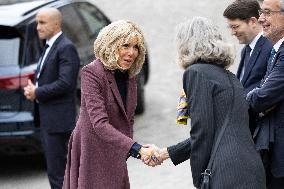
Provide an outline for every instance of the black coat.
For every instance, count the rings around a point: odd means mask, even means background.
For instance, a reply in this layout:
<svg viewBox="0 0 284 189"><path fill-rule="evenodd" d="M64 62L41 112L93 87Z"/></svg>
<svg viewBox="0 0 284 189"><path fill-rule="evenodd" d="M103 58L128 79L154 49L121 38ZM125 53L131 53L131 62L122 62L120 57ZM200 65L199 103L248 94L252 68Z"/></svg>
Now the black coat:
<svg viewBox="0 0 284 189"><path fill-rule="evenodd" d="M195 187L200 187L201 174L206 168L209 160L213 145L216 140L227 115L230 111L231 104L233 103L232 113L225 132L220 142L212 168L211 185L211 189L265 189L265 172L260 157L254 148L254 144L250 134L249 127L248 106L244 98L243 89L238 79L231 73L227 74L222 67L210 64L200 63L189 66L185 71L183 77L183 87L187 96L188 109L191 119L191 125L190 138L174 146L168 148L170 157L175 165L176 165L190 158L191 169L192 173L193 181ZM234 97L232 88L228 76L233 80L234 93Z"/></svg>

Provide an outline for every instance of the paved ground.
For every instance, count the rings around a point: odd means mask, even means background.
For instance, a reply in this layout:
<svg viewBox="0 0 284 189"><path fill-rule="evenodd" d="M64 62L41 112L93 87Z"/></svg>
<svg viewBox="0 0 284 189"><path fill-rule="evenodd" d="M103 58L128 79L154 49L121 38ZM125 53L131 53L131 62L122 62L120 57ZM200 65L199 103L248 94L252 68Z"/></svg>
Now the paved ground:
<svg viewBox="0 0 284 189"><path fill-rule="evenodd" d="M139 24L145 34L150 56L151 68L150 80L146 88L146 102L147 108L145 114L136 117L135 132L134 136L135 140L141 143L153 143L161 147L171 145L188 137L190 128L175 125L175 109L180 88L181 88L181 78L182 70L175 63L174 28L178 23L194 16L203 16L214 19L216 23L222 30L224 35L235 47L237 52L239 48L235 39L231 38L222 17L222 13L225 7L232 0L220 0L216 1L208 0L203 0L199 1L189 0L168 1L164 0L121 0L117 1L109 0L96 0L94 1L112 20L123 19L131 20ZM128 165L131 188L136 189L193 189L189 161L175 167L169 160L159 167L155 168L146 167L139 161L135 159L129 159L127 163ZM11 160L0 164L0 189L48 189L49 187L46 174L39 161L28 158L24 160ZM231 70L236 71L237 64L232 66ZM26 163L27 166L21 165Z"/></svg>

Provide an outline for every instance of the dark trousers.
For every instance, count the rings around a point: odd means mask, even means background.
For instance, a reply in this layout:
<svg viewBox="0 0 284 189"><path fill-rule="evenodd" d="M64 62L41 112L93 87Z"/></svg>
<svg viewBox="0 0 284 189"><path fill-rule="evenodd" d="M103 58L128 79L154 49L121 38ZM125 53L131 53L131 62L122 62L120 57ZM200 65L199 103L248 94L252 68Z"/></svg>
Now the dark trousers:
<svg viewBox="0 0 284 189"><path fill-rule="evenodd" d="M263 150L259 152L261 153L260 154L265 168L266 174L266 181L267 189L283 189L284 187L284 177L280 177L278 178L273 176L271 172L271 155L269 151L267 150Z"/></svg>
<svg viewBox="0 0 284 189"><path fill-rule="evenodd" d="M270 171L267 171L267 189L283 189L284 187L284 177L280 177L278 178L273 176Z"/></svg>
<svg viewBox="0 0 284 189"><path fill-rule="evenodd" d="M62 189L67 158L67 151L69 139L70 138L71 132L65 133L48 133L44 131L42 131L42 143L45 155L47 168L47 173L51 189Z"/></svg>

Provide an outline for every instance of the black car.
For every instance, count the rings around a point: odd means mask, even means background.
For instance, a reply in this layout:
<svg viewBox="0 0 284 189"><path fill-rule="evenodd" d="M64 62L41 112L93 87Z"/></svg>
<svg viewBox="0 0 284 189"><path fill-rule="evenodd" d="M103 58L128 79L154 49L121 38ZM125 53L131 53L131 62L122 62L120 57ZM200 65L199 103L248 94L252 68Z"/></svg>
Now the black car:
<svg viewBox="0 0 284 189"><path fill-rule="evenodd" d="M94 5L88 1L57 0L49 1L35 1L4 5L0 5L0 102L0 154L23 154L36 153L41 151L40 140L40 126L35 124L34 120L38 118L33 116L33 112L34 104L26 99L23 93L23 87L26 86L28 79L33 79L36 66L43 48L44 41L39 40L36 29L35 15L40 8L49 7L56 7L61 11L63 18L63 25L62 30L74 43L77 48L81 62L81 67L89 63L94 60L93 43L97 36L100 29L109 24L110 20ZM137 79L138 85L138 105L135 113L142 113L144 110L144 86L148 79L149 66L148 65L148 56L142 70ZM80 77L79 75L77 93L78 99L80 99Z"/></svg>

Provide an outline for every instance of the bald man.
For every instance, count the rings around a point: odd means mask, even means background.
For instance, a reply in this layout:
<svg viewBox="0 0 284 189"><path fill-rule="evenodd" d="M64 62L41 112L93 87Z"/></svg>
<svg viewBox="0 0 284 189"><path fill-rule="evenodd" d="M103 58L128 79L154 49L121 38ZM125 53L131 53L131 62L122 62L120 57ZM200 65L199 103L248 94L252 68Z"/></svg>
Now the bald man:
<svg viewBox="0 0 284 189"><path fill-rule="evenodd" d="M24 93L27 99L35 102L35 118L39 118L38 124L40 125L42 136L42 143L46 159L48 178L52 189L61 189L63 182L67 151L67 147L70 135L75 126L76 111L75 107L76 93L76 85L79 68L79 58L75 47L71 41L65 37L61 30L62 17L60 12L56 8L41 9L36 16L38 34L39 38L45 40L46 44L41 57L40 57L35 75L35 81L34 85L30 80L24 89Z"/></svg>

